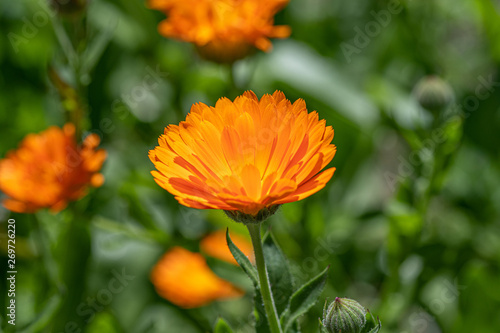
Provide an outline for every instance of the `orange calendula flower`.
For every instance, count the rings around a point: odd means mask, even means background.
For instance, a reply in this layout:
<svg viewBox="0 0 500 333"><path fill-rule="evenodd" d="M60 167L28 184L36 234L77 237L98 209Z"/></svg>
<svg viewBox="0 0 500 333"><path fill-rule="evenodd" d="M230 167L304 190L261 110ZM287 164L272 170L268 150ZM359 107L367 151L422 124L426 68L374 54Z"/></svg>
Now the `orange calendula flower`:
<svg viewBox="0 0 500 333"><path fill-rule="evenodd" d="M220 278L210 269L202 255L198 253L194 253L180 247L174 247L164 255L155 266L151 273L151 280L158 294L173 303L184 308L191 308L203 306L213 301L223 299L238 297L243 295L242 291L231 284L231 283Z"/></svg>
<svg viewBox="0 0 500 333"><path fill-rule="evenodd" d="M269 38L287 38L290 34L289 26L274 26L274 15L288 4L288 0L150 0L149 4L151 8L165 12L168 18L159 24L159 32L166 37L178 39L193 43L197 46L202 56L210 60L223 63L230 62L243 58L255 47L264 51L270 50L272 46Z"/></svg>
<svg viewBox="0 0 500 333"><path fill-rule="evenodd" d="M9 197L2 202L4 206L11 211L25 213L31 213L43 208L49 208L54 212L64 209L69 201L77 200L86 194L88 186L100 187L105 179L99 171L106 157L106 153L103 149L95 150L100 141L98 135L92 134L86 137L81 147L75 142L75 129L73 124L66 124L63 129L53 126L38 134L30 134L24 138L17 150L9 152L5 159L0 160L0 190Z"/></svg>
<svg viewBox="0 0 500 333"><path fill-rule="evenodd" d="M209 234L202 239L200 243L200 249L205 253L212 257L237 265L237 263L230 251L226 241L226 231L220 230ZM236 246L249 258L253 261L253 248L251 242L244 237L237 234L231 234L231 239Z"/></svg>
<svg viewBox="0 0 500 333"><path fill-rule="evenodd" d="M265 95L259 100L253 92L247 91L232 102L226 98L219 99L213 108L199 102L193 105L185 120L178 125L169 125L159 139L159 145L148 153L157 170L152 172L156 182L172 194L184 206L201 209L222 209L232 217L242 222L258 222L274 212L279 205L304 199L322 189L333 175L335 167L320 172L334 157L337 148L331 143L334 135L332 127L326 125L326 120L319 120L317 111L309 113L303 100L299 99L292 104L280 90L271 95Z"/></svg>

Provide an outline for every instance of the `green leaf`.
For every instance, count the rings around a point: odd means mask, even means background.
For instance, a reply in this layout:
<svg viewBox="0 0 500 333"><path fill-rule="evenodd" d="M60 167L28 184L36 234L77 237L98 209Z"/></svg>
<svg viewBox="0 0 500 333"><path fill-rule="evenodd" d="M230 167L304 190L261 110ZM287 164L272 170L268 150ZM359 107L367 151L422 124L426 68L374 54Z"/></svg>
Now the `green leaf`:
<svg viewBox="0 0 500 333"><path fill-rule="evenodd" d="M377 333L380 329L382 325L380 320L377 316L376 320L373 315L367 309L366 319L366 323L361 332L362 333Z"/></svg>
<svg viewBox="0 0 500 333"><path fill-rule="evenodd" d="M288 305L288 302L294 290L293 278L290 272L290 268L287 259L277 244L277 243L271 233L266 233L263 240L263 248L269 280L275 305L279 316L284 312Z"/></svg>
<svg viewBox="0 0 500 333"><path fill-rule="evenodd" d="M226 238L227 244L233 256L236 261L251 280L256 288L259 286L257 271L250 261L246 256L232 241L229 235L229 228L226 231Z"/></svg>
<svg viewBox="0 0 500 333"><path fill-rule="evenodd" d="M262 297L260 290L261 289L256 286L254 296L254 302L255 310L254 308L255 324L255 328L257 333L271 333L270 327L268 322Z"/></svg>
<svg viewBox="0 0 500 333"><path fill-rule="evenodd" d="M299 325L298 321L295 321L290 328L289 327L287 333L301 333L300 325Z"/></svg>
<svg viewBox="0 0 500 333"><path fill-rule="evenodd" d="M227 322L222 318L218 318L218 319L214 327L214 333L233 333L233 331Z"/></svg>
<svg viewBox="0 0 500 333"><path fill-rule="evenodd" d="M288 308L286 310L281 317L281 321L284 327L284 331L287 332L296 319L307 312L316 302L320 295L325 285L327 277L328 267L326 269L306 283L301 287L291 296Z"/></svg>

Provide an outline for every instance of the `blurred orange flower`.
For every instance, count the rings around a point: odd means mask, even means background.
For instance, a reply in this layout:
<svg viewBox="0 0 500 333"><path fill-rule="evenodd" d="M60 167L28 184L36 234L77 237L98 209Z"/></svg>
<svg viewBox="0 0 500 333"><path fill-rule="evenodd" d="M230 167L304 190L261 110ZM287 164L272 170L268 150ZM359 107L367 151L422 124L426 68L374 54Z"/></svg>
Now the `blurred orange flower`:
<svg viewBox="0 0 500 333"><path fill-rule="evenodd" d="M242 291L231 284L231 283L220 278L210 269L202 255L198 253L194 253L180 247L175 247L162 256L151 272L151 280L158 294L173 303L184 308L191 308L203 306L213 301L222 299L238 297L243 295Z"/></svg>
<svg viewBox="0 0 500 333"><path fill-rule="evenodd" d="M179 39L196 44L202 56L210 60L221 62L232 62L244 57L255 47L264 51L270 50L272 46L269 38L287 38L290 34L290 28L286 26L274 26L274 15L288 4L288 0L149 0L149 7L165 12L168 18L159 24L159 32L166 37Z"/></svg>
<svg viewBox="0 0 500 333"><path fill-rule="evenodd" d="M3 201L3 205L8 209L15 212L28 213L34 212L42 208L50 208L54 213L63 209L67 206L68 201L77 200L86 194L88 186L100 187L105 179L99 171L106 157L106 153L103 149L95 150L101 140L94 133L86 137L81 147L75 142L75 129L73 124L66 124L63 129L53 126L38 134L30 134L25 137L18 149L8 153L6 157L0 161L0 190L9 197Z"/></svg>
<svg viewBox="0 0 500 333"><path fill-rule="evenodd" d="M277 91L272 95L265 95L259 100L253 92L247 91L232 102L226 98L219 99L214 108L201 103L194 104L186 119L178 125L169 125L159 139L159 145L148 153L157 170L152 172L156 182L175 196L179 203L189 207L201 209L221 209L231 212L240 212L247 215L257 216L266 211L274 211L278 205L303 199L322 189L333 175L335 168L331 168L319 173L334 157L337 148L331 143L334 133L332 126L326 126L326 120L319 120L317 112L308 113L305 102L300 98L292 104L281 91Z"/></svg>
<svg viewBox="0 0 500 333"><path fill-rule="evenodd" d="M238 265L230 251L227 244L226 239L226 232L222 230L219 230L209 234L202 239L200 243L200 249L205 253L212 257L231 263ZM251 242L246 238L237 234L231 233L230 237L234 244L249 258L253 261L253 248Z"/></svg>

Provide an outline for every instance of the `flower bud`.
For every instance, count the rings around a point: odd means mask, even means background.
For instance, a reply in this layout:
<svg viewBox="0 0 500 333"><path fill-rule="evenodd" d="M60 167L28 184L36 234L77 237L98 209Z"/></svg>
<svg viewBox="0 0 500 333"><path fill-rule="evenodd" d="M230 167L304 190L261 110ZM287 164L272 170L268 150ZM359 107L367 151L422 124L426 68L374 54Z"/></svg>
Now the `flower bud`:
<svg viewBox="0 0 500 333"><path fill-rule="evenodd" d="M422 78L415 86L413 93L420 105L424 108L432 112L437 112L441 111L451 103L454 97L454 94L452 89L448 83L439 77L431 75Z"/></svg>
<svg viewBox="0 0 500 333"><path fill-rule="evenodd" d="M275 213L278 209L280 205L273 205L268 207L261 209L255 216L250 214L246 214L240 211L234 210L224 210L225 214L234 221L239 222L245 224L260 223L264 221Z"/></svg>
<svg viewBox="0 0 500 333"><path fill-rule="evenodd" d="M328 333L361 333L366 323L367 310L356 301L351 299L336 297L334 301L326 309L326 302L325 305L322 324Z"/></svg>

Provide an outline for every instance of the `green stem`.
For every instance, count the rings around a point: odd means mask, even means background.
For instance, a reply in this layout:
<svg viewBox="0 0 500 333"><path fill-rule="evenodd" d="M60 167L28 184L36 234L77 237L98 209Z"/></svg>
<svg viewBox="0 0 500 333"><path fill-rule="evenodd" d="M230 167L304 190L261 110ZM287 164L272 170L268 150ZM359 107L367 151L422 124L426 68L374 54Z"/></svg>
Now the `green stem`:
<svg viewBox="0 0 500 333"><path fill-rule="evenodd" d="M239 94L239 90L237 84L236 85L236 80L234 68L234 64L229 64L228 67L228 77L229 81L228 90L228 98L233 99Z"/></svg>
<svg viewBox="0 0 500 333"><path fill-rule="evenodd" d="M248 223L247 227L249 231L254 249L256 265L259 277L261 292L267 317L269 322L270 328L272 333L282 333L274 301L272 297L270 285L269 283L267 270L264 257L260 231L260 224L254 223L256 224Z"/></svg>

